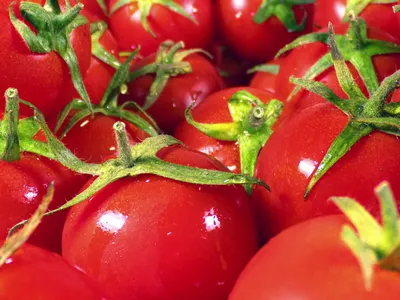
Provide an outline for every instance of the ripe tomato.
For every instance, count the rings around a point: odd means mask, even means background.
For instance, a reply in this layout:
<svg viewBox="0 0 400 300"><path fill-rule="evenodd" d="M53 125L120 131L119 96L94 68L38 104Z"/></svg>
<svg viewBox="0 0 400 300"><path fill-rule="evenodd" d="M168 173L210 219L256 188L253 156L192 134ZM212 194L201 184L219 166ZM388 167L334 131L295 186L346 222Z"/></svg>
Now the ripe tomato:
<svg viewBox="0 0 400 300"><path fill-rule="evenodd" d="M237 141L233 142L219 140L208 136L190 124L186 120L181 122L175 131L174 136L192 149L194 149L212 156L221 161L230 171L237 173L241 173L241 165L240 160L239 145ZM221 123L228 123L232 122L232 117L228 107L228 101L237 91L247 91L255 96L265 103L269 102L274 97L271 93L258 89L246 87L236 87L222 90L210 95L191 111L195 122L212 124Z"/></svg>
<svg viewBox="0 0 400 300"><path fill-rule="evenodd" d="M116 299L225 299L241 270L258 249L258 237L248 197L242 187L232 186L203 186L184 183L151 175L141 175L137 177L126 178L116 181L97 193L88 200L72 208L68 216L63 233L63 255L67 261L81 269L114 295ZM168 162L208 169L226 170L219 162L201 153L179 146L171 146L160 151L157 156Z"/></svg>
<svg viewBox="0 0 400 300"><path fill-rule="evenodd" d="M12 25L9 18L8 7L11 1L7 0L0 0L0 18L2 26L0 28L0 55L2 58L0 62L0 94L3 95L6 89L10 87L17 88L22 99L28 100L36 106L48 117L55 115L70 101L72 96L75 91L67 65L56 52L52 51L44 54L31 53L27 45L19 34ZM71 32L70 37L71 45L76 54L81 74L83 77L89 67L90 59L91 45L89 24L78 27ZM21 113L28 115L31 111L23 107ZM1 97L0 104L0 110L4 110L4 101ZM46 1L41 1L42 6Z"/></svg>
<svg viewBox="0 0 400 300"><path fill-rule="evenodd" d="M400 35L397 29L400 24L400 16L393 13L393 7L395 0L390 3L372 3L377 1L375 1L371 1L361 12L358 16L363 18L367 22L369 26L374 27L384 32L386 32L398 39ZM329 1L316 1L315 6L314 23L317 28L323 28L327 26L329 21L334 24L339 23L342 21L346 11L346 6L351 0L331 0Z"/></svg>
<svg viewBox="0 0 400 300"><path fill-rule="evenodd" d="M108 20L105 10L107 10L107 4L110 0L82 0L80 1L84 6L82 12L85 16L89 14L94 16L99 19L106 21ZM104 3L104 7L101 6L100 3Z"/></svg>
<svg viewBox="0 0 400 300"><path fill-rule="evenodd" d="M348 117L342 112L330 104L317 104L293 115L282 122L261 151L257 164L256 177L269 183L272 193L266 193L256 187L252 199L256 204L264 238L268 238L295 224L313 217L335 213L338 211L334 204L326 200L333 195L346 195L356 199L374 215L378 216L379 206L372 192L373 188L385 179L392 184L395 197L400 200L400 186L398 182L400 174L400 142L396 137L377 131L373 132L357 141L347 153L333 165L314 187L306 200L303 196L310 180L334 140L341 132L348 123Z"/></svg>
<svg viewBox="0 0 400 300"><path fill-rule="evenodd" d="M114 123L118 121L118 119L100 114L96 114L93 118L87 117L78 122L76 125L72 127L65 137L63 137L62 142L77 156L86 162L95 163L100 163L111 157L117 157L117 145L113 127ZM132 124L124 121L132 146L148 137L148 134L138 128Z"/></svg>
<svg viewBox="0 0 400 300"><path fill-rule="evenodd" d="M158 1L150 1L151 8L149 16L147 18L149 26L153 30L155 37L145 30L141 22L141 17L137 1L132 1L111 14L109 22L110 22L111 29L123 51L131 51L135 49L140 45L141 49L140 53L145 56L156 52L160 43L168 39L176 42L183 41L188 48L200 48L207 49L210 45L212 41L215 29L214 22L214 4L212 0L173 0L176 4L180 5L185 11L197 21L197 24L191 20L173 11L165 6L155 3ZM110 12L118 0L111 0L109 4Z"/></svg>
<svg viewBox="0 0 400 300"><path fill-rule="evenodd" d="M260 6L263 1L259 0L240 1L234 0L222 0L217 2L217 17L219 24L221 35L229 46L242 58L255 62L264 62L272 59L279 49L299 36L312 31L313 9L313 4L301 5L296 5L292 7L297 24L300 24L303 18L307 17L304 30L290 32L279 19L273 16L261 24L257 24L253 19ZM275 0L273 5L277 4ZM287 5L287 2L282 5Z"/></svg>
<svg viewBox="0 0 400 300"><path fill-rule="evenodd" d="M4 240L12 226L21 221L29 218L37 208L46 192L50 183L54 180L55 190L55 195L50 207L52 209L56 208L72 198L79 190L86 180L86 176L79 175L62 166L58 162L33 154L23 153L19 161L9 162L0 160L0 188L1 192L0 201L2 208L0 214L0 238ZM55 252L60 252L61 248L61 235L66 215L66 211L61 213L46 217L32 236L29 241L34 244Z"/></svg>
<svg viewBox="0 0 400 300"><path fill-rule="evenodd" d="M185 109L195 100L198 104L210 94L220 90L224 87L223 81L217 70L208 59L199 54L191 54L183 60L191 64L192 71L189 73L170 77L158 98L147 110L147 111L154 119L158 125L163 131L168 133L172 132L175 128L184 118ZM123 100L135 101L140 105L144 104L151 86L155 79L154 74L147 74L136 79L128 84L128 90L127 94L122 96ZM131 71L134 72L149 64L154 63L156 58L155 53L136 63Z"/></svg>
<svg viewBox="0 0 400 300"><path fill-rule="evenodd" d="M397 299L400 292L400 276L398 272L388 271L377 267L374 271L372 288L369 292L365 287L359 263L351 251L340 239L340 235L343 225L347 223L345 218L341 216L327 216L301 223L286 230L268 242L253 258L242 273L229 297L230 300L293 299L306 299L311 300L324 299L331 300L336 299L353 300Z"/></svg>
<svg viewBox="0 0 400 300"><path fill-rule="evenodd" d="M12 255L0 269L0 279L1 283L0 296L1 300L29 299L34 300L48 300L52 299L65 300L75 299L78 300L102 300L111 299L105 297L95 282L94 282L84 274L66 263L59 255L31 245L25 244Z"/></svg>

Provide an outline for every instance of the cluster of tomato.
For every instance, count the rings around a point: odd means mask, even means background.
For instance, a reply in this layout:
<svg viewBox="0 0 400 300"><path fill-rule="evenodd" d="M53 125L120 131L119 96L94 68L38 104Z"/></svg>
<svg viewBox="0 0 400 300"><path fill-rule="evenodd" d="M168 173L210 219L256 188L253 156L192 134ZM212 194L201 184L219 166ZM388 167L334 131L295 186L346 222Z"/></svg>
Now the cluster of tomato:
<svg viewBox="0 0 400 300"><path fill-rule="evenodd" d="M397 299L400 294L400 232L398 210L400 197L400 96L396 90L400 81L400 19L397 0L378 1L324 0L80 0L0 0L0 92L5 95L0 101L0 239L5 240L0 250L0 299L217 299Z"/></svg>

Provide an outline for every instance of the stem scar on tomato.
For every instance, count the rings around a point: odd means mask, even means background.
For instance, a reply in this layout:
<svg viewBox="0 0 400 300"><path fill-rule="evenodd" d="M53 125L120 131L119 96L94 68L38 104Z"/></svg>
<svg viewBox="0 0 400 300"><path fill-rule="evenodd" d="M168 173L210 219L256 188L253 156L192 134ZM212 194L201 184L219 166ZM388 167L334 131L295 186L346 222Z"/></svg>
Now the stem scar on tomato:
<svg viewBox="0 0 400 300"><path fill-rule="evenodd" d="M399 259L400 251L400 231L399 222L400 222L398 210L395 199L388 182L383 182L375 188L375 193L380 202L382 225L379 224L368 212L365 208L356 201L350 198L344 197L335 197L330 198L349 219L356 230L346 224L341 231L341 237L343 241L350 249L359 261L367 290L371 290L374 270L374 265L379 265L381 268L393 271L400 271L400 263Z"/></svg>
<svg viewBox="0 0 400 300"><path fill-rule="evenodd" d="M26 43L32 53L48 53L52 51L58 53L68 66L74 87L82 98L86 106L91 110L91 104L89 96L84 85L82 77L79 68L78 60L70 41L70 34L74 29L87 23L87 19L83 16L79 14L83 7L83 4L79 3L72 7L68 0L66 2L66 12L61 12L59 3L55 0L47 0L44 7L36 3L21 1L19 9L24 19L36 29L36 35L29 27L29 26L17 18L14 12L14 2L9 7L9 16L11 23Z"/></svg>
<svg viewBox="0 0 400 300"><path fill-rule="evenodd" d="M290 81L298 86L316 94L324 98L335 106L348 116L349 120L348 124L332 143L326 154L313 175L304 194L304 198L307 198L312 189L317 183L338 160L345 155L358 140L376 130L395 136L400 136L400 103L386 103L387 98L398 86L400 79L400 70L385 79L382 83L372 94L368 100L356 84L348 68L336 42L332 24L330 22L329 27L329 42L331 49L331 58L341 87L348 97L347 100L339 98L335 93L322 83L313 81L309 79L303 79L291 77Z"/></svg>
<svg viewBox="0 0 400 300"><path fill-rule="evenodd" d="M400 53L400 46L393 43L379 40L369 39L367 33L367 24L362 18L355 18L353 14L350 14L350 22L348 30L345 35L335 35L337 46L342 55L344 60L351 63L359 73L370 95L372 95L378 87L379 83L372 60L373 56L394 53ZM313 33L302 36L284 47L277 53L276 57L280 56L284 53L300 46L316 42L321 42L329 45L329 33L325 32L320 33ZM328 52L319 59L306 73L303 78L306 79L314 79L333 65L331 57L331 53ZM297 86L291 93L288 98L289 101L302 87Z"/></svg>

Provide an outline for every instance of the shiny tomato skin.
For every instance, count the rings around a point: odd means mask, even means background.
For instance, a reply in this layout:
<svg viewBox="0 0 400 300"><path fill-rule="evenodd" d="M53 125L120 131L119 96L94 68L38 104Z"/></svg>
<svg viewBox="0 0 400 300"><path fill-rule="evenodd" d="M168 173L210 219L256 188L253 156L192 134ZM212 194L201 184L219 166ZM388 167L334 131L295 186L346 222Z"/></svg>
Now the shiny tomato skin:
<svg viewBox="0 0 400 300"><path fill-rule="evenodd" d="M389 34L398 39L400 38L400 34L397 28L400 26L400 16L392 11L394 3L383 4L375 3L377 4L371 3L359 14L359 17L363 18L367 23L370 26L378 29ZM316 29L320 28L327 27L329 22L336 24L341 22L345 13L346 5L349 0L331 0L329 1L316 1L315 6L314 23Z"/></svg>
<svg viewBox="0 0 400 300"><path fill-rule="evenodd" d="M366 290L359 262L349 249L340 239L340 234L344 225L348 223L342 215L333 215L310 220L289 228L270 240L253 258L243 271L230 295L229 300L276 300L297 299L318 300L322 299L331 300L341 299L346 300L354 300L397 299L400 292L400 275L396 272L375 268L371 291Z"/></svg>
<svg viewBox="0 0 400 300"><path fill-rule="evenodd" d="M117 118L107 116L100 114L96 114L93 118L90 116L85 118L80 121L73 127L71 129L62 140L65 146L69 148L76 156L88 163L100 163L112 157L116 157L118 154L117 144L113 126L118 121L122 121ZM148 137L148 134L128 122L124 122L127 130L129 141L133 145L143 140Z"/></svg>
<svg viewBox="0 0 400 300"><path fill-rule="evenodd" d="M264 62L272 59L279 49L301 35L312 31L313 10L314 12L313 4L293 6L293 10L298 23L301 21L306 10L308 16L304 30L297 32L289 32L281 22L274 16L263 23L259 25L254 22L253 18L262 2L262 0L239 1L235 0L222 0L217 2L217 18L219 22L219 26L222 36L230 48L234 50L238 55L244 59L254 62Z"/></svg>
<svg viewBox="0 0 400 300"><path fill-rule="evenodd" d="M306 200L303 197L310 179L332 143L344 128L348 121L348 117L336 108L329 104L319 104L301 111L286 120L280 125L261 151L258 160L256 170L256 176L269 184L271 188L271 193L266 193L257 187L253 194L253 200L256 205L260 224L265 239L275 235L284 229L300 222L315 217L339 212L333 203L326 200L333 195L345 195L356 199L375 216L379 216L379 205L373 193L373 188L386 179L393 185L393 189L396 199L400 199L400 186L398 182L400 174L400 142L396 137L376 131L358 141L320 180L314 187Z"/></svg>
<svg viewBox="0 0 400 300"><path fill-rule="evenodd" d="M0 269L0 279L1 283L0 296L1 300L29 299L34 300L49 300L53 299L62 300L68 300L72 299L81 300L102 300L111 299L105 297L95 282L94 282L84 274L66 263L59 255L28 244L25 244L14 253Z"/></svg>
<svg viewBox="0 0 400 300"><path fill-rule="evenodd" d="M200 131L185 121L181 122L175 131L174 136L192 149L205 153L214 157L223 163L229 169L235 173L241 173L239 146L237 142L221 141L210 137ZM246 87L236 87L222 90L211 95L204 100L192 110L192 115L195 121L202 123L208 123L212 124L219 123L229 123L233 121L228 107L228 101L235 92L242 91L246 91L259 98L262 102L266 103L273 99L273 95L265 91L258 89Z"/></svg>
<svg viewBox="0 0 400 300"><path fill-rule="evenodd" d="M292 51L289 55L284 58L279 72L276 79L280 84L276 85L276 92L285 103L284 109L282 115L282 119L290 116L297 111L321 103L325 103L326 100L315 94L302 89L293 97L288 101L288 97L295 87L295 85L289 82L290 76L303 77L309 69L316 62L325 54L329 51L328 45L319 42L298 47ZM388 55L376 55L372 59L378 78L380 83L383 79L397 71L400 66L400 54L390 54ZM348 98L341 88L337 79L335 70L332 66L314 79L323 83L336 93L340 97L344 99ZM384 40L390 42L396 42L390 35L373 28L368 28L368 37L373 39ZM356 84L360 87L365 96L369 96L368 92L357 70L348 61L347 64ZM347 29L348 24L340 24L334 27L336 34L345 34ZM326 29L321 30L326 32ZM299 57L303 58L300 61Z"/></svg>
<svg viewBox="0 0 400 300"><path fill-rule="evenodd" d="M213 39L215 27L214 24L215 17L214 15L215 5L212 0L172 0L182 7L196 20L198 24L196 24L189 19L178 14L163 6L157 4L153 4L147 22L157 37L155 38L143 28L140 18L140 14L137 3L133 2L124 6L111 15L109 21L110 27L120 46L123 51L131 51L135 49L140 45L141 49L140 52L143 57L156 52L160 43L166 40L172 40L176 42L183 41L187 48L201 48L206 49L210 46ZM111 0L109 6L110 10L118 0Z"/></svg>
<svg viewBox="0 0 400 300"><path fill-rule="evenodd" d="M111 184L85 202L73 207L68 216L63 235L63 255L67 261L81 269L105 288L114 294L115 298L128 300L133 299L226 299L235 281L241 270L258 249L258 236L248 198L242 187L234 186L219 187L213 186L204 186L182 183L152 175L141 175L137 177L121 179ZM226 170L219 162L203 154L184 147L173 146L161 150L158 155L162 159L170 162L210 169Z"/></svg>
<svg viewBox="0 0 400 300"><path fill-rule="evenodd" d="M7 0L1 0L0 5L0 18L2 26L0 28L0 55L2 58L0 61L0 94L3 95L6 89L10 87L17 88L21 98L30 102L36 106L48 117L57 115L61 110L72 98L75 92L67 65L56 52L52 52L45 54L39 54L31 53L28 47L14 28L9 20L8 9L8 5L12 2ZM85 75L90 63L91 49L90 29L88 24L79 27L72 31L70 38L71 44L76 54L82 76ZM25 115L32 114L31 110L25 107L21 107L21 112ZM4 110L4 97L0 97L0 110ZM72 0L70 4L75 4Z"/></svg>
<svg viewBox="0 0 400 300"><path fill-rule="evenodd" d="M224 88L224 83L217 70L208 59L201 55L197 54L193 54L186 57L184 61L190 62L193 72L175 77L171 76L159 97L147 111L150 115L164 132L171 133L180 122L185 119L184 116L185 111L194 100L198 104L209 95ZM142 76L128 84L128 93L121 97L124 101L136 101L140 106L144 104L151 85L156 77L152 74ZM155 55L151 55L134 64L132 72L142 67L155 61Z"/></svg>
<svg viewBox="0 0 400 300"><path fill-rule="evenodd" d="M49 184L54 180L55 190L54 198L50 206L51 209L57 208L73 197L80 189L86 180L85 176L79 175L62 166L57 162L33 154L23 153L20 160L12 162L0 161L0 204L2 208L0 211L0 239L5 239L9 230L13 226L17 223L30 217L34 212L42 200L47 191ZM34 244L55 252L60 252L61 248L61 238L62 230L66 216L66 211L64 211L44 218L42 223L31 237L29 241Z"/></svg>

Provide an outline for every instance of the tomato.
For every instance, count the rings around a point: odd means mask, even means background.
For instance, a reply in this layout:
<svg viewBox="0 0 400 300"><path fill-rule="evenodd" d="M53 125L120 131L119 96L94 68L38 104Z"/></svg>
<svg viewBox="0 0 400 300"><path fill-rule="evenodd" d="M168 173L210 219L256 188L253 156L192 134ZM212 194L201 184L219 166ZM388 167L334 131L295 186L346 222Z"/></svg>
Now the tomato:
<svg viewBox="0 0 400 300"><path fill-rule="evenodd" d="M397 299L400 292L400 276L398 272L388 271L377 267L374 271L371 291L366 290L359 262L347 246L340 240L340 235L343 225L347 223L343 216L329 216L315 219L301 223L286 230L268 242L253 258L242 273L229 297L230 300L250 299L254 300L265 299L306 299L310 300L325 299L361 300L378 299Z"/></svg>
<svg viewBox="0 0 400 300"><path fill-rule="evenodd" d="M102 2L104 2L105 7L103 8L107 9L107 4L110 0L82 0L80 1L84 6L82 12L85 16L89 14L94 16L99 19L106 21L108 20L107 16L105 12L100 4Z"/></svg>
<svg viewBox="0 0 400 300"><path fill-rule="evenodd" d="M151 115L162 130L168 133L172 132L175 128L184 118L184 113L188 106L194 101L198 104L209 95L223 88L224 84L216 68L206 58L199 54L191 54L182 61L190 63L192 70L190 73L170 77L161 93L153 104L146 111ZM125 101L129 100L137 102L139 105L143 105L155 78L154 74L147 74L136 79L128 84L128 93L121 98ZM132 73L149 64L154 63L156 56L153 54L136 63L132 69Z"/></svg>
<svg viewBox="0 0 400 300"><path fill-rule="evenodd" d="M55 115L70 101L75 90L73 86L69 70L66 63L62 59L55 51L43 54L31 53L27 45L19 34L12 25L9 19L8 7L11 1L7 0L1 0L0 5L0 19L2 25L0 29L0 55L2 58L0 64L0 94L3 95L6 89L10 87L18 88L21 98L29 101L35 105L48 117ZM82 76L85 74L90 62L90 51L91 45L89 24L75 28L71 33L69 37L72 47L77 57L77 59ZM31 111L22 107L22 113L28 115ZM4 101L1 97L0 110L4 110Z"/></svg>
<svg viewBox="0 0 400 300"><path fill-rule="evenodd" d="M222 36L230 48L234 50L240 57L255 62L264 62L272 59L279 49L299 36L305 33L312 31L313 4L301 5L296 5L288 10L293 12L298 25L306 15L306 21L304 30L290 32L277 17L273 16L261 24L257 24L253 19L263 1L259 0L240 1L234 0L222 0L217 2L217 18L219 21L219 26ZM273 1L274 6L279 1ZM285 0L283 5L288 5Z"/></svg>
<svg viewBox="0 0 400 300"><path fill-rule="evenodd" d="M357 141L345 155L337 161L312 189L306 200L303 196L312 176L320 164L332 143L345 127L348 122L348 117L342 112L330 104L317 104L299 112L281 123L262 150L258 159L256 171L256 177L268 183L271 188L271 193L267 193L256 187L252 199L256 205L264 238L268 238L297 223L318 216L336 213L338 209L326 199L333 195L345 195L355 198L375 216L378 216L379 206L372 192L373 188L382 181L386 180L392 183L395 197L400 200L400 186L398 182L400 174L400 141L394 136L377 131L373 132Z"/></svg>
<svg viewBox="0 0 400 300"><path fill-rule="evenodd" d="M61 165L57 162L34 154L23 153L20 160L12 162L0 161L0 188L1 192L0 201L2 208L0 214L0 238L4 240L12 226L21 221L29 218L37 208L46 192L50 183L54 181L55 189L55 195L50 207L52 209L56 208L72 198L80 189L86 180L85 176L79 175ZM60 252L61 248L61 234L67 212L61 212L45 218L29 241L34 244L55 252Z"/></svg>
<svg viewBox="0 0 400 300"><path fill-rule="evenodd" d="M219 140L208 136L190 124L185 119L177 128L174 134L175 137L191 148L215 157L224 164L227 168L236 173L241 173L241 168L239 148L239 143L236 141L232 142ZM219 123L227 123L232 122L232 117L228 107L228 101L237 91L247 91L255 96L265 103L272 99L273 95L265 91L258 89L246 87L236 87L222 90L210 95L191 111L195 122L212 124Z"/></svg>
<svg viewBox="0 0 400 300"><path fill-rule="evenodd" d="M232 186L202 186L178 182L153 175L141 175L137 177L125 178L112 183L87 200L73 207L70 211L63 231L63 255L67 261L81 269L98 282L117 299L226 299L239 273L258 248L258 237L248 197L242 187ZM179 146L170 146L159 151L157 156L166 161L188 166L217 170L226 170L219 162L201 153Z"/></svg>
<svg viewBox="0 0 400 300"><path fill-rule="evenodd" d="M370 3L374 1L371 1L361 12L358 16L362 17L367 22L369 26L374 27L384 32L386 32L396 38L400 38L400 35L397 29L400 24L400 16L395 14L394 14L392 6L396 3ZM327 26L329 21L335 24L341 22L345 14L346 6L350 0L333 0L331 1L316 1L315 6L314 23L317 28L322 28Z"/></svg>
<svg viewBox="0 0 400 300"><path fill-rule="evenodd" d="M59 255L31 245L25 244L12 255L0 269L0 279L2 287L0 290L0 298L3 300L28 299L35 300L48 300L52 299L65 300L69 299L84 300L102 300L111 299L105 297L95 282L94 282L84 274L66 263Z"/></svg>
<svg viewBox="0 0 400 300"><path fill-rule="evenodd" d="M70 130L62 140L65 146L69 148L74 154L86 162L95 163L100 163L111 157L117 157L117 145L113 127L114 123L118 121L118 119L100 114L96 114L93 118L87 117L81 120L74 126ZM146 133L130 123L124 122L132 145L134 145L149 136Z"/></svg>
<svg viewBox="0 0 400 300"><path fill-rule="evenodd" d="M172 0L177 4L183 8L189 15L197 21L197 24L184 16L174 12L166 6L155 3L159 1L150 1L151 8L149 16L147 17L148 23L155 36L154 38L143 26L141 22L141 17L137 1L133 1L125 5L110 15L110 22L111 29L123 51L131 51L135 49L140 45L141 49L140 53L145 56L156 52L160 43L168 39L177 42L183 40L187 48L200 48L207 49L210 45L212 41L215 27L214 24L214 4L212 0ZM109 4L110 12L118 0L111 0Z"/></svg>
<svg viewBox="0 0 400 300"><path fill-rule="evenodd" d="M295 85L289 82L290 76L300 77L304 77L313 65L329 52L329 46L321 42L315 42L313 43L304 45L294 49L289 55L284 58L276 79L280 84L276 86L276 91L284 100L288 97L295 87ZM386 77L394 73L400 66L400 53L391 53L383 55L376 55L372 57L372 61L377 77L379 83ZM318 103L325 102L323 99L304 90L300 90L287 104L284 110L284 115L289 115L294 111L308 107ZM340 86L336 77L336 73L333 66L327 69L314 79L325 84L336 93L340 97L346 97ZM374 28L368 27L367 30L368 38L371 39L386 41L392 43L397 42L391 36ZM347 62L348 65L357 85L359 86L364 94L368 95L367 89L361 77L353 65ZM334 27L336 35L344 35L348 29L348 24L340 24ZM346 57L346 62L349 58L349 53L341 53ZM320 31L326 32L327 28Z"/></svg>

